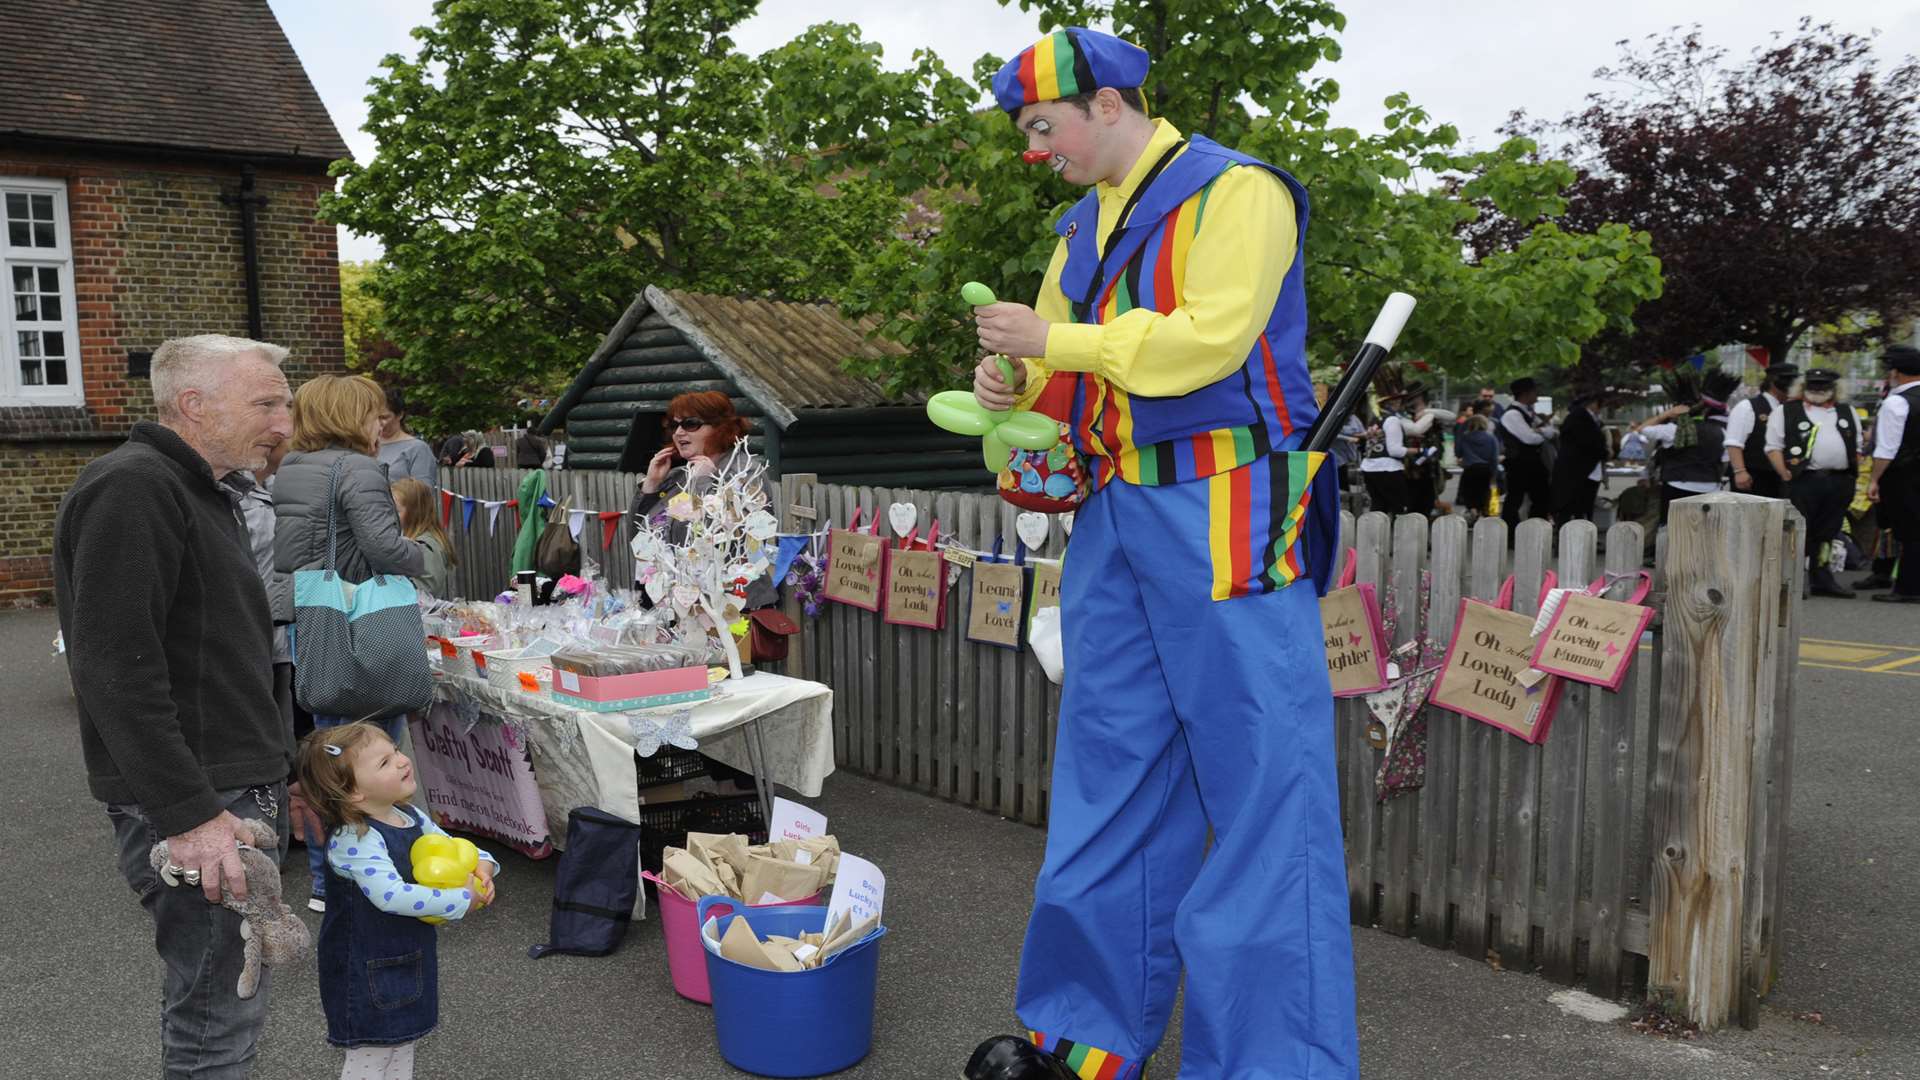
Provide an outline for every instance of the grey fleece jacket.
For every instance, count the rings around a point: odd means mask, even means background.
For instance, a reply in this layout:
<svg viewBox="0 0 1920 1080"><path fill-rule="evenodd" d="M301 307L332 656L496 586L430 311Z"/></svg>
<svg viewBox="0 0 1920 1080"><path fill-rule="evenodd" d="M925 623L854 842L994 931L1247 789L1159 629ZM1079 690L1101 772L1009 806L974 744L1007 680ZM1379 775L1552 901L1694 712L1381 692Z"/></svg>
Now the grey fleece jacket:
<svg viewBox="0 0 1920 1080"><path fill-rule="evenodd" d="M321 451L288 453L275 477L273 490L276 518L274 569L281 574L322 567L327 555L329 477L336 461L343 461L334 500L337 505L336 568L345 581L359 583L381 573L417 577L425 571L425 559L419 545L403 536L385 468L372 457L342 448L330 448Z"/></svg>

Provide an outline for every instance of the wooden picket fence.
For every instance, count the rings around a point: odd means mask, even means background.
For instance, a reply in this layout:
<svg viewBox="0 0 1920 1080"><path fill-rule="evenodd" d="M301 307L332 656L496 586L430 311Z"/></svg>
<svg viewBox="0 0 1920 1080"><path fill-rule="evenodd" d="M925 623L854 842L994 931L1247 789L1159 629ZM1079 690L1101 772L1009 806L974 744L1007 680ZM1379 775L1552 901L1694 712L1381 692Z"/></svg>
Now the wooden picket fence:
<svg viewBox="0 0 1920 1080"><path fill-rule="evenodd" d="M1791 768L1793 658L1797 657L1801 520L1780 503L1722 494L1682 514L1661 541L1649 602L1659 614L1618 692L1569 683L1547 739L1535 746L1449 710L1427 707L1426 781L1418 792L1379 802L1374 778L1382 755L1366 742L1367 706L1358 698L1336 703L1336 731L1352 921L1515 970L1532 970L1612 999L1643 986L1674 998L1710 1028L1732 1016L1750 1027L1775 974ZM803 627L784 670L834 687L835 760L841 767L1034 825L1045 825L1059 696L1028 649L1015 651L967 641L965 584L950 592L947 629L937 632L890 625L877 614L829 602L814 619L787 605ZM1491 601L1511 574L1515 610L1533 614L1548 569L1569 587L1642 567L1643 536L1638 524L1615 524L1601 540L1591 523L1524 522L1510 539L1504 522L1342 514L1343 538L1356 551L1358 580L1393 592L1401 615L1396 645L1412 639L1422 571L1431 572L1427 620L1444 648L1461 596ZM783 530L804 533L914 504L922 533L936 520L942 536L976 550L1013 549L1017 511L994 496L819 484L790 475L779 486ZM606 473L556 473L550 490L592 510L625 507L638 477ZM495 540L470 541L459 574L466 595L491 595L505 580L506 521ZM625 524L606 553L591 518L580 542L616 582L627 580ZM517 479L505 474L501 486L486 490L488 478L456 477L447 486L493 500ZM1060 558L1067 538L1056 518L1038 558ZM1669 582L1685 582L1687 604L1669 605Z"/></svg>

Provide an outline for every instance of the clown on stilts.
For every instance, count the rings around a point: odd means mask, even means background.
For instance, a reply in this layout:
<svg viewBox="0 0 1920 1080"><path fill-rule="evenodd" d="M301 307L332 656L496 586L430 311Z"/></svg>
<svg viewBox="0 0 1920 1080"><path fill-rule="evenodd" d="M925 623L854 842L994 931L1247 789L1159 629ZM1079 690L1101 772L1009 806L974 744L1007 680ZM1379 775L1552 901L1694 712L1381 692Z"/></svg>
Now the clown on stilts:
<svg viewBox="0 0 1920 1080"><path fill-rule="evenodd" d="M1316 408L1304 354L1306 191L1284 171L1147 116L1140 93L1150 63L1143 49L1110 35L1075 27L1045 36L998 72L993 90L1039 160L1088 192L1055 226L1061 237L1034 307L1002 302L975 308L980 342L989 353L1024 359L1005 376L991 355L975 371L974 397L987 409L1030 408L1067 424L1089 480L1064 564L1060 599L1065 663L1046 850L1021 963L1016 1009L1027 1036L989 1039L966 1066L970 1080L1137 1079L1164 1035L1185 970L1181 1076L1193 1080L1349 1079L1358 1075L1353 971L1330 693L1317 600L1336 558L1338 497L1327 455L1302 451Z"/></svg>

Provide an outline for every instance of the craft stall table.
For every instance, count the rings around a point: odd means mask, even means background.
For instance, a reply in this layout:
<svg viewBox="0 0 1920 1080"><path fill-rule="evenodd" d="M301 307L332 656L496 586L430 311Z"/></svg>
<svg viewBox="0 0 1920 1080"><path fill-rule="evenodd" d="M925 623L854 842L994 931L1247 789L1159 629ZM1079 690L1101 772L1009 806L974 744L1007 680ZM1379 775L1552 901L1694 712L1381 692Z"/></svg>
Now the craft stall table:
<svg viewBox="0 0 1920 1080"><path fill-rule="evenodd" d="M411 721L417 769L429 810L446 825L500 839L538 859L564 846L566 817L575 806L591 805L633 821L641 821L640 787L634 761L669 745L694 750L754 777L764 820L770 820L774 783L815 798L834 769L831 689L822 684L759 671L742 679L721 681L708 701L624 712L597 712L572 708L541 694L505 690L475 676L441 674L432 711Z"/></svg>

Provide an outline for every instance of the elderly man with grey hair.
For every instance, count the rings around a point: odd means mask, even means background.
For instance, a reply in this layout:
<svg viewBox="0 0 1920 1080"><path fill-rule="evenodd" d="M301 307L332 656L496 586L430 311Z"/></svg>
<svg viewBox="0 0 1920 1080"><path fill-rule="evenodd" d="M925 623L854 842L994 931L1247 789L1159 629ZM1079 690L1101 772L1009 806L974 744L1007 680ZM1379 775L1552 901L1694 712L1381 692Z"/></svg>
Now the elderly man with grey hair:
<svg viewBox="0 0 1920 1080"><path fill-rule="evenodd" d="M291 745L274 698L271 612L242 517L223 480L259 468L291 434L291 395L280 366L287 349L241 338L202 335L168 340L154 353L151 378L159 420L136 422L126 442L85 467L61 503L55 525L55 592L76 696L89 789L104 805L115 830L120 870L153 920L156 948L164 963L162 1033L164 1076L205 1080L245 1077L250 1072L267 1009L270 968L250 1000L236 995L244 955L240 916L218 904L223 884L239 897L247 892L236 847L250 837L242 818L266 819L283 837ZM148 865L148 851L161 838L168 841L172 864L164 879Z"/></svg>

